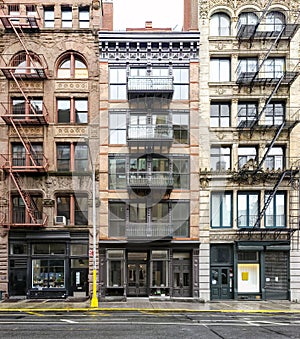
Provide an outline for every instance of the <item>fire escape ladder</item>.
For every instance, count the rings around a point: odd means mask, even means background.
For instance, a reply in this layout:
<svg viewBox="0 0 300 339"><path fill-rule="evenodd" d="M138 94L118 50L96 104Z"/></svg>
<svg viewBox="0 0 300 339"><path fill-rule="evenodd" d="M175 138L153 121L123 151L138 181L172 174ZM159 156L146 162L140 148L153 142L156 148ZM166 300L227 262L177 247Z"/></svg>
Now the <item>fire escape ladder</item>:
<svg viewBox="0 0 300 339"><path fill-rule="evenodd" d="M9 173L21 197L24 203L26 209L33 223L37 224L37 219L34 213L34 211L37 209L34 207L34 203L29 193L25 190L21 188L21 177L10 169Z"/></svg>
<svg viewBox="0 0 300 339"><path fill-rule="evenodd" d="M291 172L289 171L283 171L277 181L271 193L265 203L262 209L259 214L257 219L252 229L253 230L257 229L259 226L260 222L272 200L276 193L280 185L287 174Z"/></svg>
<svg viewBox="0 0 300 339"><path fill-rule="evenodd" d="M276 133L273 138L271 143L269 145L257 168L254 172L254 175L262 168L263 164L267 157L274 144L278 138L285 125L285 121L282 122L282 123L277 129Z"/></svg>
<svg viewBox="0 0 300 339"><path fill-rule="evenodd" d="M27 154L34 167L37 167L38 165L36 161L37 159L37 155L34 150L32 146L31 148L31 144L29 140L28 139L26 143L15 123L11 117L10 119L11 123L15 130L20 140L23 145L25 150L26 150L26 154ZM23 129L23 128L20 124L20 128Z"/></svg>

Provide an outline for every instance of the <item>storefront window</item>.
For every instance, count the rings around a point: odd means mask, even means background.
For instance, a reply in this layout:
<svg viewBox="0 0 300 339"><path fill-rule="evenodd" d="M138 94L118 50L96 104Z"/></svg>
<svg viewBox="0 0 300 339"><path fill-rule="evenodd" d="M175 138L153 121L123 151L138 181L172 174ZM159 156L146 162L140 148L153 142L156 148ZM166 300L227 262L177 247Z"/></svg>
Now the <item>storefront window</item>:
<svg viewBox="0 0 300 339"><path fill-rule="evenodd" d="M33 244L32 250L32 254L52 254L50 255L57 254L65 254L66 252L66 245L63 243L36 243L38 244Z"/></svg>
<svg viewBox="0 0 300 339"><path fill-rule="evenodd" d="M108 250L107 252L108 266L108 278L107 285L110 287L122 287L124 284L124 251L122 250Z"/></svg>
<svg viewBox="0 0 300 339"><path fill-rule="evenodd" d="M152 263L151 261L152 269L152 287L168 287L169 283L169 272L168 251L164 250L160 251L161 250L153 250L152 253Z"/></svg>
<svg viewBox="0 0 300 339"><path fill-rule="evenodd" d="M80 244L71 244L71 255L74 256L86 256L88 253L88 245L86 244L82 244L78 243Z"/></svg>
<svg viewBox="0 0 300 339"><path fill-rule="evenodd" d="M238 264L238 293L257 293L260 291L259 286L259 264L246 264L242 263L244 264Z"/></svg>
<svg viewBox="0 0 300 339"><path fill-rule="evenodd" d="M64 279L65 275L65 271L64 260L56 260L40 259L36 259L32 261L32 287L40 289L45 288L65 288L65 283Z"/></svg>

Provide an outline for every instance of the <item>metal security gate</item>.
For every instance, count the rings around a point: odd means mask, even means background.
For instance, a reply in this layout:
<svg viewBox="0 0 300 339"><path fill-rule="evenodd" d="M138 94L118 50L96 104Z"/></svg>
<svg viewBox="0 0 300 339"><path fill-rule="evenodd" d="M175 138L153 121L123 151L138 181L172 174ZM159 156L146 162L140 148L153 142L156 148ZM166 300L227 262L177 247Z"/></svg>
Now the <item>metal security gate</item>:
<svg viewBox="0 0 300 339"><path fill-rule="evenodd" d="M265 251L265 285L266 299L269 300L289 300L289 252L283 251Z"/></svg>

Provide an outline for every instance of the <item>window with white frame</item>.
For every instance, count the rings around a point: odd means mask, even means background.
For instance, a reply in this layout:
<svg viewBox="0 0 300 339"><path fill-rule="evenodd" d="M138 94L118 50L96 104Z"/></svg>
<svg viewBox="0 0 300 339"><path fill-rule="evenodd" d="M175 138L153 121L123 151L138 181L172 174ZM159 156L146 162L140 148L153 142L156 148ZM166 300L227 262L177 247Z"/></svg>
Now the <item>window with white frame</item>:
<svg viewBox="0 0 300 339"><path fill-rule="evenodd" d="M258 218L259 210L259 193L257 192L238 192L237 201L237 226L240 227L253 227L255 224Z"/></svg>
<svg viewBox="0 0 300 339"><path fill-rule="evenodd" d="M211 209L210 214L211 212L210 224L212 228L231 228L232 226L232 192L212 192L211 195Z"/></svg>
<svg viewBox="0 0 300 339"><path fill-rule="evenodd" d="M109 96L110 100L126 100L127 98L127 83L126 68L124 67L122 68L110 68L109 71Z"/></svg>
<svg viewBox="0 0 300 339"><path fill-rule="evenodd" d="M284 14L278 11L272 11L266 14L266 27L267 31L271 31L280 32L283 28L286 20Z"/></svg>
<svg viewBox="0 0 300 339"><path fill-rule="evenodd" d="M276 192L266 210L265 215L265 227L286 227L286 194L283 192ZM270 192L266 192L265 195L265 202L267 201L272 193Z"/></svg>
<svg viewBox="0 0 300 339"><path fill-rule="evenodd" d="M211 102L210 107L210 127L229 127L230 125L230 118L231 106L230 102Z"/></svg>
<svg viewBox="0 0 300 339"><path fill-rule="evenodd" d="M256 58L240 58L238 64L238 68L237 75L240 76L245 73L255 73L258 69L258 59Z"/></svg>
<svg viewBox="0 0 300 339"><path fill-rule="evenodd" d="M216 13L211 16L210 21L210 36L230 36L231 22L230 18L227 14L223 13Z"/></svg>
<svg viewBox="0 0 300 339"><path fill-rule="evenodd" d="M231 67L231 63L229 58L211 58L210 61L210 81L213 82L224 82L231 81L231 73L230 69Z"/></svg>
<svg viewBox="0 0 300 339"><path fill-rule="evenodd" d="M266 59L263 63L262 72L260 76L264 78L269 78L273 79L274 78L278 78L282 77L282 76L285 71L285 59L283 58L277 57L279 58L270 58Z"/></svg>
<svg viewBox="0 0 300 339"><path fill-rule="evenodd" d="M188 100L189 98L189 69L187 68L183 68L173 67L173 74L174 80L173 85L174 83L174 89L173 100Z"/></svg>
<svg viewBox="0 0 300 339"><path fill-rule="evenodd" d="M238 148L238 168L242 168L246 163L251 161L253 164L257 163L257 148L255 147L250 147L242 146Z"/></svg>
<svg viewBox="0 0 300 339"><path fill-rule="evenodd" d="M125 111L123 112L109 112L109 143L112 144L126 144L126 132L127 126L126 117L126 113Z"/></svg>
<svg viewBox="0 0 300 339"><path fill-rule="evenodd" d="M250 127L255 120L256 120L258 112L258 103L256 102L249 102L239 101L238 104L238 125L243 124L243 126L245 126Z"/></svg>
<svg viewBox="0 0 300 339"><path fill-rule="evenodd" d="M258 21L258 17L256 13L252 12L244 12L240 14L238 20L238 29L243 25L256 25Z"/></svg>
<svg viewBox="0 0 300 339"><path fill-rule="evenodd" d="M231 147L227 146L212 146L211 149L210 153L210 157L211 169L215 171L225 171L231 168Z"/></svg>
<svg viewBox="0 0 300 339"><path fill-rule="evenodd" d="M285 111L286 105L285 101L271 101L271 102L267 104L265 111L265 121L266 125L279 125L283 123L285 118Z"/></svg>
<svg viewBox="0 0 300 339"><path fill-rule="evenodd" d="M186 112L174 112L172 115L173 133L174 143L183 144L188 144L189 142L189 114Z"/></svg>
<svg viewBox="0 0 300 339"><path fill-rule="evenodd" d="M284 167L284 148L279 146L273 146L270 151L269 151L265 161L265 168L277 170L280 169L282 170Z"/></svg>

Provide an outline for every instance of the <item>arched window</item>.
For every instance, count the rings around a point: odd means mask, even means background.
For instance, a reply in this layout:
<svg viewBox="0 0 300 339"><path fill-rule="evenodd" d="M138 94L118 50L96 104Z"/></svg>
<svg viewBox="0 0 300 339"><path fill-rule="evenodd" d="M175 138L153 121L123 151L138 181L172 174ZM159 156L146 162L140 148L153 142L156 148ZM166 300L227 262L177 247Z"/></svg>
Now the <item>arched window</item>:
<svg viewBox="0 0 300 339"><path fill-rule="evenodd" d="M78 55L74 53L70 53L67 55L60 61L57 72L57 77L60 78L88 78L88 70L86 65L82 58Z"/></svg>
<svg viewBox="0 0 300 339"><path fill-rule="evenodd" d="M285 23L285 17L283 13L276 11L272 11L268 13L266 17L267 30L270 31L281 31L282 28Z"/></svg>
<svg viewBox="0 0 300 339"><path fill-rule="evenodd" d="M39 71L43 68L41 64L41 62L37 55L33 53L31 53L21 52L14 56L12 60L11 65L14 69L14 73L20 75L24 74L29 75L27 74L34 75L38 75Z"/></svg>
<svg viewBox="0 0 300 339"><path fill-rule="evenodd" d="M258 17L255 13L251 12L244 12L239 15L238 24L238 30L241 26L242 25L255 25L258 21Z"/></svg>
<svg viewBox="0 0 300 339"><path fill-rule="evenodd" d="M213 15L212 16L210 20L210 35L213 36L229 36L230 34L230 28L231 24L230 22L230 18L227 14L223 13L217 13Z"/></svg>

